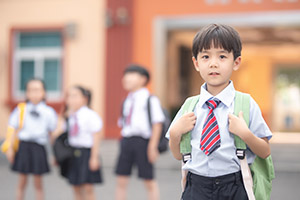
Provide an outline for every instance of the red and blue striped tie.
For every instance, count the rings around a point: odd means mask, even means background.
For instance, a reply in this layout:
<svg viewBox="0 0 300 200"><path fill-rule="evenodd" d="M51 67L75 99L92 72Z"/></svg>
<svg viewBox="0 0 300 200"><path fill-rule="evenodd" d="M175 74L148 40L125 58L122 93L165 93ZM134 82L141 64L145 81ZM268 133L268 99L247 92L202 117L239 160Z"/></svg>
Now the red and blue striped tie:
<svg viewBox="0 0 300 200"><path fill-rule="evenodd" d="M220 101L216 99L212 100L208 100L206 103L209 109L209 113L206 119L203 127L201 139L200 144L200 149L207 155L209 155L218 148L220 147L221 141L219 130L219 127L215 116L213 112L214 109L219 105Z"/></svg>

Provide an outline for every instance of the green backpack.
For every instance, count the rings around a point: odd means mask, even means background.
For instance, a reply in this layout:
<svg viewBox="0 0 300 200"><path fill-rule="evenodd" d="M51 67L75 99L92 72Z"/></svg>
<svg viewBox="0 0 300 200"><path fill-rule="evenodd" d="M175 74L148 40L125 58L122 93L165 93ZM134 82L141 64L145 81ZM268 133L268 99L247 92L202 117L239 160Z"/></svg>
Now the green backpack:
<svg viewBox="0 0 300 200"><path fill-rule="evenodd" d="M256 200L266 200L270 199L271 192L272 188L272 181L275 177L274 167L271 155L264 159L257 156L254 161L250 166L250 168L253 180L253 189L254 195ZM249 127L250 109L250 95L236 91L235 98L234 110L234 114L237 116L240 111L243 111L243 115L246 122ZM182 136L180 147L180 151L183 156L183 163L191 159L191 131ZM193 112L196 105L199 99L199 95L188 98L182 106L182 115L189 112ZM235 136L235 143L237 150L237 155L240 160L243 160L245 157L246 143L237 136Z"/></svg>

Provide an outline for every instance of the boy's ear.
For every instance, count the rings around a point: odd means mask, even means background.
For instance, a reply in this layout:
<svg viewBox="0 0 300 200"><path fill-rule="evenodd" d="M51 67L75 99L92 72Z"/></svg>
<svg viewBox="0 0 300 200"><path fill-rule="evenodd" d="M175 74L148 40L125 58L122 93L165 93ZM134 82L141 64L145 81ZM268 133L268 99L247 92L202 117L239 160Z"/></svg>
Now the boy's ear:
<svg viewBox="0 0 300 200"><path fill-rule="evenodd" d="M143 76L141 76L142 85L143 87L147 86L148 82L147 77Z"/></svg>
<svg viewBox="0 0 300 200"><path fill-rule="evenodd" d="M198 71L199 72L200 71L199 68L198 62L194 56L193 55L192 59L194 66L197 72Z"/></svg>
<svg viewBox="0 0 300 200"><path fill-rule="evenodd" d="M236 58L234 62L233 70L236 71L239 69L241 62L241 56L240 56Z"/></svg>

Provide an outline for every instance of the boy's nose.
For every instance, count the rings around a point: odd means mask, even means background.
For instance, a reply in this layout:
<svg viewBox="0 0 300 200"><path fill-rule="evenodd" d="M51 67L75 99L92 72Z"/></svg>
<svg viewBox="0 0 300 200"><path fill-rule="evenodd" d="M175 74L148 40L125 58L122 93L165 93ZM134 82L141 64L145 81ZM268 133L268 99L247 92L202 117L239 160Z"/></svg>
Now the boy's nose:
<svg viewBox="0 0 300 200"><path fill-rule="evenodd" d="M210 63L210 68L217 68L219 66L218 63L219 62L213 61Z"/></svg>

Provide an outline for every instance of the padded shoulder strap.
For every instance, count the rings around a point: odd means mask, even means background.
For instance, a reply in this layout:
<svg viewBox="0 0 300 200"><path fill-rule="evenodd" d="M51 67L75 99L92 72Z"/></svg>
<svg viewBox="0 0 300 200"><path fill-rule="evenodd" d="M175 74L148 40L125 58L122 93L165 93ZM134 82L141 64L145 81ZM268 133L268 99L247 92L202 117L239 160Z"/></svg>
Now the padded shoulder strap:
<svg viewBox="0 0 300 200"><path fill-rule="evenodd" d="M180 144L180 150L181 154L190 154L191 152L191 132L189 132L183 135L182 136ZM199 95L195 96L193 96L188 98L184 103L181 110L182 114L183 115L189 112L193 112L194 109L199 100Z"/></svg>
<svg viewBox="0 0 300 200"><path fill-rule="evenodd" d="M235 97L234 108L234 113L237 117L240 111L242 111L244 119L248 126L249 126L250 110L250 95L248 94L236 91ZM246 145L244 141L242 139L235 135L235 144L237 149L246 149Z"/></svg>

